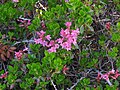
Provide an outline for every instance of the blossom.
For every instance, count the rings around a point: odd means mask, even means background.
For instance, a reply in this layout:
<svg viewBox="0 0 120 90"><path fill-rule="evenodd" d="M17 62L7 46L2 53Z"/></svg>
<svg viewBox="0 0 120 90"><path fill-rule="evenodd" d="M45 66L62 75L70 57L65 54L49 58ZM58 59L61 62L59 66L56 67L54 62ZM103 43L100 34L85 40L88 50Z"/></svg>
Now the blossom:
<svg viewBox="0 0 120 90"><path fill-rule="evenodd" d="M62 48L66 49L67 51L71 50L71 43L67 42L65 42L61 44Z"/></svg>
<svg viewBox="0 0 120 90"><path fill-rule="evenodd" d="M55 47L56 49L59 48L59 44L55 44Z"/></svg>
<svg viewBox="0 0 120 90"><path fill-rule="evenodd" d="M8 72L3 73L5 74L1 74L0 79L8 77L7 76Z"/></svg>
<svg viewBox="0 0 120 90"><path fill-rule="evenodd" d="M64 38L66 35L64 29L61 29L60 34L60 36Z"/></svg>
<svg viewBox="0 0 120 90"><path fill-rule="evenodd" d="M27 27L31 24L31 20L30 19L26 20L22 19L19 20L18 18L18 20L21 24L18 26L22 27L29 28Z"/></svg>
<svg viewBox="0 0 120 90"><path fill-rule="evenodd" d="M108 75L115 74L115 70L113 69L107 73L110 74Z"/></svg>
<svg viewBox="0 0 120 90"><path fill-rule="evenodd" d="M19 0L11 0L14 2L19 2Z"/></svg>
<svg viewBox="0 0 120 90"><path fill-rule="evenodd" d="M37 44L41 44L42 40L40 39L34 39L34 42Z"/></svg>
<svg viewBox="0 0 120 90"><path fill-rule="evenodd" d="M105 27L108 31L110 28L110 22L108 22L105 24Z"/></svg>
<svg viewBox="0 0 120 90"><path fill-rule="evenodd" d="M42 30L40 32L43 36L45 33L47 33Z"/></svg>
<svg viewBox="0 0 120 90"><path fill-rule="evenodd" d="M70 35L70 29L65 29L64 31L66 35Z"/></svg>
<svg viewBox="0 0 120 90"><path fill-rule="evenodd" d="M77 43L77 38L73 38L73 44L76 45Z"/></svg>
<svg viewBox="0 0 120 90"><path fill-rule="evenodd" d="M106 73L107 74L102 74L101 77L102 79L106 80L109 85L111 86L112 85L109 79L109 75Z"/></svg>
<svg viewBox="0 0 120 90"><path fill-rule="evenodd" d="M28 48L26 47L22 50L24 51L28 51Z"/></svg>
<svg viewBox="0 0 120 90"><path fill-rule="evenodd" d="M56 48L54 47L52 47L48 49L48 52L56 52Z"/></svg>
<svg viewBox="0 0 120 90"><path fill-rule="evenodd" d="M77 37L79 34L79 29L77 28L76 30L72 30L71 34L73 37Z"/></svg>
<svg viewBox="0 0 120 90"><path fill-rule="evenodd" d="M41 25L44 30L46 27L44 22L42 22Z"/></svg>
<svg viewBox="0 0 120 90"><path fill-rule="evenodd" d="M52 36L48 35L44 37L49 41L50 41L51 37Z"/></svg>
<svg viewBox="0 0 120 90"><path fill-rule="evenodd" d="M47 46L50 47L55 45L55 41L53 40L51 40Z"/></svg>
<svg viewBox="0 0 120 90"><path fill-rule="evenodd" d="M109 79L111 77L113 79L117 79L120 75L120 73L117 73L120 71L116 70L116 72L113 68L112 70L104 74L103 74L99 72L98 71L98 75L96 79L99 80L103 79L107 81L107 83L111 86L112 85Z"/></svg>
<svg viewBox="0 0 120 90"><path fill-rule="evenodd" d="M73 24L70 22L66 22L65 24L67 28L71 28L69 27Z"/></svg>
<svg viewBox="0 0 120 90"><path fill-rule="evenodd" d="M63 74L67 75L66 74L66 71L70 70L69 69L65 64L62 70Z"/></svg>
<svg viewBox="0 0 120 90"><path fill-rule="evenodd" d="M20 52L15 52L15 55L18 60L22 59L22 56L23 54L21 50L18 51Z"/></svg>
<svg viewBox="0 0 120 90"><path fill-rule="evenodd" d="M116 79L120 76L120 72L119 74L117 69L113 76L110 76L114 79Z"/></svg>
<svg viewBox="0 0 120 90"><path fill-rule="evenodd" d="M61 44L63 42L64 38L59 38L55 41Z"/></svg>
<svg viewBox="0 0 120 90"><path fill-rule="evenodd" d="M99 81L101 78L101 73L100 75L99 71L96 79Z"/></svg>
<svg viewBox="0 0 120 90"><path fill-rule="evenodd" d="M103 74L99 72L98 71L98 75L96 79L98 80L103 79L111 86L112 84L109 79L109 74L107 73Z"/></svg>
<svg viewBox="0 0 120 90"><path fill-rule="evenodd" d="M69 2L69 0L65 0L65 2Z"/></svg>
<svg viewBox="0 0 120 90"><path fill-rule="evenodd" d="M50 47L48 50L48 52L56 52L56 48L57 50L59 48L59 44L55 43L55 41L53 40L51 40L48 46L49 47Z"/></svg>
<svg viewBox="0 0 120 90"><path fill-rule="evenodd" d="M31 20L28 20L27 23L28 27L31 23Z"/></svg>
<svg viewBox="0 0 120 90"><path fill-rule="evenodd" d="M105 81L109 80L109 76L106 72L106 74L101 74L101 78L107 80Z"/></svg>
<svg viewBox="0 0 120 90"><path fill-rule="evenodd" d="M36 34L40 37L38 38L43 38L46 32L45 33L42 29L40 32L36 32Z"/></svg>
<svg viewBox="0 0 120 90"><path fill-rule="evenodd" d="M42 40L41 44L44 46L47 46L48 42L46 40Z"/></svg>
<svg viewBox="0 0 120 90"><path fill-rule="evenodd" d="M56 52L56 48L57 49L61 47L64 49L66 49L68 51L72 49L72 44L75 45L77 44L77 38L79 34L79 29L78 28L75 30L71 30L70 27L72 24L71 22L66 22L65 24L67 28L65 30L62 28L60 32L60 38L58 38L55 40L51 40L51 36L49 35L47 35L45 36L46 31L45 33L42 29L40 32L36 32L38 36L37 40L36 37L34 40L36 44L40 44L47 47L49 52Z"/></svg>

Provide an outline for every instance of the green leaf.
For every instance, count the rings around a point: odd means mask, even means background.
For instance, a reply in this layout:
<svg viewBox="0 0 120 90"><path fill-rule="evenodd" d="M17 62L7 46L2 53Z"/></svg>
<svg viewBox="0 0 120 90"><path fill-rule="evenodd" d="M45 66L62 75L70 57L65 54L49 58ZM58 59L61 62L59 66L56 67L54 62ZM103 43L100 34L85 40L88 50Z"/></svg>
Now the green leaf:
<svg viewBox="0 0 120 90"><path fill-rule="evenodd" d="M25 78L27 84L30 86L34 83L34 81L31 77L29 78Z"/></svg>
<svg viewBox="0 0 120 90"><path fill-rule="evenodd" d="M115 52L109 51L108 54L110 57L116 57L117 55L117 53Z"/></svg>
<svg viewBox="0 0 120 90"><path fill-rule="evenodd" d="M117 29L120 30L120 22L118 22L117 25Z"/></svg>
<svg viewBox="0 0 120 90"><path fill-rule="evenodd" d="M112 38L112 41L117 42L120 40L120 33L113 33L112 36L111 40Z"/></svg>
<svg viewBox="0 0 120 90"><path fill-rule="evenodd" d="M86 13L82 10L80 10L79 13L80 16L84 16L85 14Z"/></svg>
<svg viewBox="0 0 120 90"><path fill-rule="evenodd" d="M87 78L83 79L84 86L85 85L91 84L90 83L90 79L88 78Z"/></svg>
<svg viewBox="0 0 120 90"><path fill-rule="evenodd" d="M118 52L118 48L117 47L113 47L112 50L112 51L117 53Z"/></svg>
<svg viewBox="0 0 120 90"><path fill-rule="evenodd" d="M99 40L99 44L102 46L104 46L105 42L106 41Z"/></svg>
<svg viewBox="0 0 120 90"><path fill-rule="evenodd" d="M7 78L6 78L9 84L13 84L14 83L16 78L18 77L12 74L9 74Z"/></svg>
<svg viewBox="0 0 120 90"><path fill-rule="evenodd" d="M62 64L62 60L60 58L56 58L54 61L54 68L60 70L61 70L63 65Z"/></svg>
<svg viewBox="0 0 120 90"><path fill-rule="evenodd" d="M90 25L87 25L87 26L90 30L90 31L94 32L93 26L92 28Z"/></svg>
<svg viewBox="0 0 120 90"><path fill-rule="evenodd" d="M5 84L1 84L0 82L0 90L5 90L6 86Z"/></svg>
<svg viewBox="0 0 120 90"><path fill-rule="evenodd" d="M40 25L40 19L37 17L35 17L34 20L33 20L31 25L29 27L28 25L28 29L31 31L33 31L37 30L37 29Z"/></svg>
<svg viewBox="0 0 120 90"><path fill-rule="evenodd" d="M83 24L80 28L80 33L83 34L84 32L84 26Z"/></svg>
<svg viewBox="0 0 120 90"><path fill-rule="evenodd" d="M14 71L14 67L13 67L9 65L8 68L9 72L13 72Z"/></svg>
<svg viewBox="0 0 120 90"><path fill-rule="evenodd" d="M27 64L27 68L30 69L31 68L31 64Z"/></svg>

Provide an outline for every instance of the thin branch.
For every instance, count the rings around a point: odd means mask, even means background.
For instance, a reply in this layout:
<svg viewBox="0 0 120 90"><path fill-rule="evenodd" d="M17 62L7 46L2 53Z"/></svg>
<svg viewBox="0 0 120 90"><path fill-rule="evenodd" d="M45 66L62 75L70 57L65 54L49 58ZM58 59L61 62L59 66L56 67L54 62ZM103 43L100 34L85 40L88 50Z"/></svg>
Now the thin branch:
<svg viewBox="0 0 120 90"><path fill-rule="evenodd" d="M74 87L77 86L77 85L81 80L85 78L86 77L81 77L81 78L77 80L77 82L69 89L68 87L67 90L73 90Z"/></svg>
<svg viewBox="0 0 120 90"><path fill-rule="evenodd" d="M34 40L26 40L18 42L17 42L11 46L15 46L16 44L23 43L34 43Z"/></svg>
<svg viewBox="0 0 120 90"><path fill-rule="evenodd" d="M3 62L3 67L6 73L6 71L5 64Z"/></svg>
<svg viewBox="0 0 120 90"><path fill-rule="evenodd" d="M50 80L55 90L57 90L56 86L51 78Z"/></svg>

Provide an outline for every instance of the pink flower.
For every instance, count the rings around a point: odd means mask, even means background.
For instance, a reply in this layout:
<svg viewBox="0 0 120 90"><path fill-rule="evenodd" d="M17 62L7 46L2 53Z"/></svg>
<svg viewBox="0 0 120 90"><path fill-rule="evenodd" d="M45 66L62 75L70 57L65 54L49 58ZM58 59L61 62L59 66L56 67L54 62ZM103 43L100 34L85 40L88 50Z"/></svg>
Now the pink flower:
<svg viewBox="0 0 120 90"><path fill-rule="evenodd" d="M61 37L65 37L66 35L64 29L61 29L60 34Z"/></svg>
<svg viewBox="0 0 120 90"><path fill-rule="evenodd" d="M19 2L19 0L11 0L14 2Z"/></svg>
<svg viewBox="0 0 120 90"><path fill-rule="evenodd" d="M103 74L102 73L101 78L107 81L108 79L109 81L109 75L107 74Z"/></svg>
<svg viewBox="0 0 120 90"><path fill-rule="evenodd" d="M52 39L50 43L52 43L47 46L51 48L48 49L48 52L56 52L56 48L57 50L59 48L59 44L55 44L55 43Z"/></svg>
<svg viewBox="0 0 120 90"><path fill-rule="evenodd" d="M42 30L39 32L44 35L44 34L47 33Z"/></svg>
<svg viewBox="0 0 120 90"><path fill-rule="evenodd" d="M44 40L41 41L43 42L39 43L43 45L43 46L47 46L48 42Z"/></svg>
<svg viewBox="0 0 120 90"><path fill-rule="evenodd" d="M63 74L67 75L66 74L66 71L70 70L69 69L65 64L62 70Z"/></svg>
<svg viewBox="0 0 120 90"><path fill-rule="evenodd" d="M66 38L68 38L67 41L68 42L71 44L73 43L73 37L69 36Z"/></svg>
<svg viewBox="0 0 120 90"><path fill-rule="evenodd" d="M44 22L42 22L41 25L44 30L46 27Z"/></svg>
<svg viewBox="0 0 120 90"><path fill-rule="evenodd" d="M31 20L28 20L27 25L29 26L31 24Z"/></svg>
<svg viewBox="0 0 120 90"><path fill-rule="evenodd" d="M98 75L96 79L98 80L103 79L107 81L110 86L112 85L109 79L111 77L113 79L117 79L120 75L120 73L117 73L120 71L116 70L116 72L113 68L112 70L105 74L102 74L98 72Z"/></svg>
<svg viewBox="0 0 120 90"><path fill-rule="evenodd" d="M26 46L24 50L23 48L23 51L28 51L28 48Z"/></svg>
<svg viewBox="0 0 120 90"><path fill-rule="evenodd" d="M73 38L73 44L76 45L77 43L77 38Z"/></svg>
<svg viewBox="0 0 120 90"><path fill-rule="evenodd" d="M52 36L48 35L44 37L49 41L50 41L51 37Z"/></svg>
<svg viewBox="0 0 120 90"><path fill-rule="evenodd" d="M71 34L73 37L77 37L79 33L79 29L75 29L77 30L72 30Z"/></svg>
<svg viewBox="0 0 120 90"><path fill-rule="evenodd" d="M101 75L98 71L98 75L96 79L99 81L101 79Z"/></svg>
<svg viewBox="0 0 120 90"><path fill-rule="evenodd" d="M34 42L37 44L39 44L43 41L40 39L34 39Z"/></svg>
<svg viewBox="0 0 120 90"><path fill-rule="evenodd" d="M110 75L111 74L115 74L115 70L113 69L107 73Z"/></svg>
<svg viewBox="0 0 120 90"><path fill-rule="evenodd" d="M22 27L29 28L27 27L31 24L31 20L17 20L22 23L18 26Z"/></svg>
<svg viewBox="0 0 120 90"><path fill-rule="evenodd" d="M59 44L55 44L55 47L56 49L59 48Z"/></svg>
<svg viewBox="0 0 120 90"><path fill-rule="evenodd" d="M117 69L113 76L110 76L114 79L117 79L120 75L120 73L118 73L119 71Z"/></svg>
<svg viewBox="0 0 120 90"><path fill-rule="evenodd" d="M70 35L70 30L69 29L65 29L64 31L66 35Z"/></svg>
<svg viewBox="0 0 120 90"><path fill-rule="evenodd" d="M109 74L108 73L104 74L102 74L98 72L97 80L103 79L107 81L106 82L111 86L112 84L109 79Z"/></svg>
<svg viewBox="0 0 120 90"><path fill-rule="evenodd" d="M53 40L51 40L47 46L50 47L55 45L55 41Z"/></svg>
<svg viewBox="0 0 120 90"><path fill-rule="evenodd" d="M108 31L110 28L110 22L108 22L105 24L105 27Z"/></svg>
<svg viewBox="0 0 120 90"><path fill-rule="evenodd" d="M59 38L55 41L61 44L63 42L64 38Z"/></svg>
<svg viewBox="0 0 120 90"><path fill-rule="evenodd" d="M67 42L65 42L61 44L62 48L66 49L67 51L71 50L71 43Z"/></svg>
<svg viewBox="0 0 120 90"><path fill-rule="evenodd" d="M69 0L65 0L65 2L69 2Z"/></svg>
<svg viewBox="0 0 120 90"><path fill-rule="evenodd" d="M48 52L56 52L56 48L54 47L50 47L52 48L48 49Z"/></svg>
<svg viewBox="0 0 120 90"><path fill-rule="evenodd" d="M0 76L0 79L8 77L7 76L8 72L6 72Z"/></svg>
<svg viewBox="0 0 120 90"><path fill-rule="evenodd" d="M23 54L21 50L18 51L20 52L15 52L15 55L18 60L22 59L22 56Z"/></svg>
<svg viewBox="0 0 120 90"><path fill-rule="evenodd" d="M65 24L67 28L71 28L69 27L73 24L70 22L66 22Z"/></svg>
<svg viewBox="0 0 120 90"><path fill-rule="evenodd" d="M40 37L38 38L43 38L46 32L45 33L42 29L40 32L36 32L36 34Z"/></svg>

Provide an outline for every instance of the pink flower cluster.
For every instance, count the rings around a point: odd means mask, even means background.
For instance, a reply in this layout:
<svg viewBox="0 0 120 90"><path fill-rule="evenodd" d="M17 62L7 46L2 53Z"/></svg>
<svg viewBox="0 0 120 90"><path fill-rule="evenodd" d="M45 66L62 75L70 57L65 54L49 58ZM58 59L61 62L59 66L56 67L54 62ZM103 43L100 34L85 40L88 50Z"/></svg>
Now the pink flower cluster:
<svg viewBox="0 0 120 90"><path fill-rule="evenodd" d="M21 23L20 24L19 26L21 27L25 27L27 29L30 24L31 24L31 20L29 19L23 19L25 18L21 19L23 18L16 20Z"/></svg>
<svg viewBox="0 0 120 90"><path fill-rule="evenodd" d="M15 52L15 55L18 60L22 59L22 56L23 54L21 50L17 51L19 52Z"/></svg>
<svg viewBox="0 0 120 90"><path fill-rule="evenodd" d="M48 48L48 52L56 52L56 49L60 48L60 46L64 49L68 50L66 51L71 50L72 46L72 44L75 45L77 44L77 37L79 33L79 29L73 30L70 29L70 28L72 24L71 22L66 22L65 24L67 28L64 30L65 29L61 29L60 34L60 38L59 38L55 40L51 40L51 36L50 35L46 35L45 37L45 32L43 30L39 32L37 32L38 38L37 39L35 38L34 40L36 44L40 44L43 45L43 46Z"/></svg>
<svg viewBox="0 0 120 90"><path fill-rule="evenodd" d="M14 2L19 2L19 0L11 0Z"/></svg>
<svg viewBox="0 0 120 90"><path fill-rule="evenodd" d="M115 71L113 68L112 70L104 74L103 74L99 72L98 71L98 75L96 79L99 81L102 79L106 80L109 85L111 86L112 85L109 78L116 79L120 76L120 74L118 70Z"/></svg>
<svg viewBox="0 0 120 90"><path fill-rule="evenodd" d="M15 57L19 60L21 60L23 55L25 51L29 51L28 50L27 46L25 49L21 50L20 50L17 52L15 52Z"/></svg>
<svg viewBox="0 0 120 90"><path fill-rule="evenodd" d="M0 76L0 79L8 77L7 76L8 72L6 72Z"/></svg>

